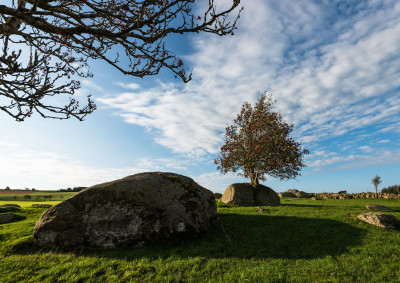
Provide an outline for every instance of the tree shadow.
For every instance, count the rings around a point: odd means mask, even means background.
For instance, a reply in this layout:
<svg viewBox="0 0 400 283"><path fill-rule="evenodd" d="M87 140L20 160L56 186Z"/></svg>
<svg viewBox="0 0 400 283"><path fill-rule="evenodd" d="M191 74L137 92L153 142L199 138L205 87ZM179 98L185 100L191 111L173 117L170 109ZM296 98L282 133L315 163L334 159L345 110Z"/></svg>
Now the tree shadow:
<svg viewBox="0 0 400 283"><path fill-rule="evenodd" d="M225 258L229 257L249 259L254 258L297 259L305 259L322 258L328 256L337 256L347 252L350 247L361 245L362 239L367 231L348 224L330 219L292 217L286 216L272 216L264 214L256 215L220 214L220 221L214 221L208 232L198 238L182 240L169 239L167 242L149 245L141 248L130 247L108 250L97 250L83 249L73 251L75 254L100 257L124 259L128 260L144 258L152 259L174 257L183 258L192 257ZM11 252L19 254L31 254L40 251L46 253L46 249L35 247L32 242L21 242L22 246L16 245Z"/></svg>

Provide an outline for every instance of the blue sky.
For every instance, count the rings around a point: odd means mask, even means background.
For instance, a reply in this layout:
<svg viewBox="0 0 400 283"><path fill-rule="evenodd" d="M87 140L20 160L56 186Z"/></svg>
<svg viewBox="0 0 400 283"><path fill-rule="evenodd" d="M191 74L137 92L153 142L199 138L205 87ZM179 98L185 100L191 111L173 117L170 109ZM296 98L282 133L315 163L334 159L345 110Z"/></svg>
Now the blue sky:
<svg viewBox="0 0 400 283"><path fill-rule="evenodd" d="M71 120L61 121L40 118L36 114L21 124L0 112L0 187L50 189L92 185L144 171L168 171L190 176L201 185L215 192L222 192L230 183L247 181L234 175L220 175L213 162L222 145L225 126L234 119L244 101L255 102L264 89L272 92L277 101L275 109L281 112L286 121L295 124L294 137L310 150L302 176L290 181L281 181L270 178L264 183L279 192L294 188L310 192L334 192L345 189L349 192L374 191L370 180L377 174L384 180L379 188L400 183L400 1L381 1L291 1L241 0L244 9L234 36L219 37L207 34L176 36L167 39L167 46L183 59L186 67L193 70L193 80L185 85L166 70L158 76L142 79L123 75L103 62L92 62L93 79L85 79L76 96L84 101L87 94L93 94L99 109L83 122ZM56 101L62 104L69 97L59 97ZM221 6L232 1L216 1Z"/></svg>

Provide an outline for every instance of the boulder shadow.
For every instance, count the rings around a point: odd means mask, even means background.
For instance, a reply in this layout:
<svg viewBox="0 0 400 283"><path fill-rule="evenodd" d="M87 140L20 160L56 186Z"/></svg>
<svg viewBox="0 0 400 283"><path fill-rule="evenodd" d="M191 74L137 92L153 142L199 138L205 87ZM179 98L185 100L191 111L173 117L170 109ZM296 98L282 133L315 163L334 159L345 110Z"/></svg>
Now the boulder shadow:
<svg viewBox="0 0 400 283"><path fill-rule="evenodd" d="M254 215L226 214L219 214L219 220L215 220L208 231L200 237L182 240L167 239L164 243L151 244L143 247L129 247L105 250L89 249L77 249L73 251L67 251L57 250L56 252L62 253L66 252L80 255L130 260L143 258L154 259L174 257L179 258L197 257L218 258L264 259L268 258L279 259L312 259L330 256L334 257L347 252L349 248L361 245L366 230L355 227L349 224L330 219L316 218L307 218L287 216L271 216L266 214ZM52 252L56 250L36 247L30 237L13 246L9 251L13 254L34 254L40 252Z"/></svg>
<svg viewBox="0 0 400 283"><path fill-rule="evenodd" d="M113 257L129 259L145 258L160 258L177 257L184 258L197 256L211 258L227 258L231 257L248 259L257 258L292 259L305 259L322 258L328 256L337 256L347 252L350 247L362 245L362 239L367 231L345 223L329 219L292 217L285 216L253 215L223 214L219 216L220 220L213 223L208 232L201 237L184 241L169 241L169 243L151 245L146 247L88 252L94 255L102 257Z"/></svg>

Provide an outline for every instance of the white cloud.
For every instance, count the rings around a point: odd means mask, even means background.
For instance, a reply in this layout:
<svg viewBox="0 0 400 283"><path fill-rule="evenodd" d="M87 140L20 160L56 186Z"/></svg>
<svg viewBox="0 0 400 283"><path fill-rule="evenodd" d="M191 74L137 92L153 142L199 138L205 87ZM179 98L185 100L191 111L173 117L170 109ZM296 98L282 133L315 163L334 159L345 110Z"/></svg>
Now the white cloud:
<svg viewBox="0 0 400 283"><path fill-rule="evenodd" d="M368 153L375 151L374 150L372 147L368 146L360 146L359 149Z"/></svg>
<svg viewBox="0 0 400 283"><path fill-rule="evenodd" d="M156 142L178 153L198 155L217 152L223 141L222 136L226 123L231 123L244 101L254 102L258 93L266 89L276 94L277 108L288 121L297 125L295 134L306 144L346 134L354 130L374 126L378 127L377 131L398 131L400 120L400 98L396 92L399 86L400 62L398 51L400 44L400 1L387 1L376 6L372 0L355 6L353 10L336 6L333 2L319 3L311 1L255 1L247 1L235 36L219 37L204 35L193 37L194 53L186 58L194 67L193 80L184 86L172 83L159 85L149 89L113 95L99 101L117 110L126 122L143 126L154 133ZM342 14L334 14L335 8L342 9ZM340 157L333 157L332 163Z"/></svg>
<svg viewBox="0 0 400 283"><path fill-rule="evenodd" d="M4 142L6 141L0 141L0 146L13 147L19 147L19 145L14 143Z"/></svg>
<svg viewBox="0 0 400 283"><path fill-rule="evenodd" d="M129 83L117 82L116 84L123 88L133 90L139 89L140 87L140 85L135 83Z"/></svg>
<svg viewBox="0 0 400 283"><path fill-rule="evenodd" d="M323 154L315 154L311 155L306 158L306 163L309 168L316 172L320 172L333 169L331 168L340 169L352 169L369 167L370 166L387 165L400 163L400 150L391 150L371 148L370 146L362 146L358 148L362 151L356 154L340 154L333 152L326 152Z"/></svg>

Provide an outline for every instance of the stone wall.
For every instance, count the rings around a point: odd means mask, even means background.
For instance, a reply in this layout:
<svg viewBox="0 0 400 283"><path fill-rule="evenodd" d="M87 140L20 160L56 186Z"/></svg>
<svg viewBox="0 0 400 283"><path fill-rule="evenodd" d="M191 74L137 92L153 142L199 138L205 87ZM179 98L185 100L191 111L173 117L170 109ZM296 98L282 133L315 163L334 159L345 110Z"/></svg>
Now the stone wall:
<svg viewBox="0 0 400 283"><path fill-rule="evenodd" d="M385 199L396 199L400 200L400 194L399 194L377 193L379 194L368 192L363 192L359 193L350 193L352 194L344 193L340 193L342 194L336 193L318 193L314 194L316 197L324 199L353 199L360 198L364 199L366 198L370 199L371 198L377 198L377 197Z"/></svg>
<svg viewBox="0 0 400 283"><path fill-rule="evenodd" d="M377 198L377 195L379 198L388 199L395 199L400 200L400 194L386 193L377 193L379 194L369 192L355 193L348 194L348 193L344 191L337 193L309 193L301 192L301 195L299 191L295 192L293 192L297 190L288 190L287 192L283 192L278 194L280 198L284 197L303 198L308 198L315 197L323 199L349 199L364 198L362 199L369 198Z"/></svg>

